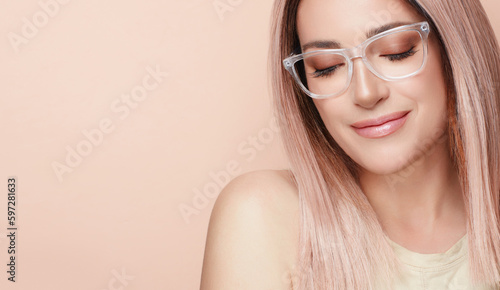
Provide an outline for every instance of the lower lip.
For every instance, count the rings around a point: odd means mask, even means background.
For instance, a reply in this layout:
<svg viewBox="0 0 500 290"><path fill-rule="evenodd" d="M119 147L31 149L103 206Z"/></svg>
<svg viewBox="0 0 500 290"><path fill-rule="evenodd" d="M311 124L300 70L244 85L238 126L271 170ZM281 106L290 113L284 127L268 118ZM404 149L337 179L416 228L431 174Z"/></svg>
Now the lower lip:
<svg viewBox="0 0 500 290"><path fill-rule="evenodd" d="M392 120L383 124L377 126L373 126L362 128L353 128L356 132L358 134L363 137L370 138L379 138L384 137L393 133L403 126L407 118L409 113L407 113L402 117L398 119Z"/></svg>

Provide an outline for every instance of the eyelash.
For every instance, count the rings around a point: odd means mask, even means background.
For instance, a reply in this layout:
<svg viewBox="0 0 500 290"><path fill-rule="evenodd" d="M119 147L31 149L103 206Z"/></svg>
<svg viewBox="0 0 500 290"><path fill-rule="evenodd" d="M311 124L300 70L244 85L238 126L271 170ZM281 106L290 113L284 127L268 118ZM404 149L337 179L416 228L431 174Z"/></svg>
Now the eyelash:
<svg viewBox="0 0 500 290"><path fill-rule="evenodd" d="M386 57L391 61L399 61L414 55L417 51L414 51L415 46L414 46L407 51L403 53L390 55L383 55Z"/></svg>
<svg viewBox="0 0 500 290"><path fill-rule="evenodd" d="M339 68L340 65L335 65L335 66L327 68L328 69L321 70L317 70L313 73L313 77L317 78L318 77L328 76L329 75Z"/></svg>
<svg viewBox="0 0 500 290"><path fill-rule="evenodd" d="M392 62L400 61L414 55L417 51L414 51L415 46L414 46L407 51L399 54L385 55L382 56L386 57ZM313 77L317 78L327 76L334 72L336 70L337 70L340 65L336 65L323 70L317 70L313 73Z"/></svg>

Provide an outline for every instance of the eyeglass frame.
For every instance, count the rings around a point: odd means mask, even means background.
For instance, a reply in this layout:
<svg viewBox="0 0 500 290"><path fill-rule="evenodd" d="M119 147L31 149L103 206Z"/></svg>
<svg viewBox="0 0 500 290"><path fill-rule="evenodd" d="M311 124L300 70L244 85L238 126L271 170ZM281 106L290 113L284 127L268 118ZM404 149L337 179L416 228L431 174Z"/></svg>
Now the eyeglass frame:
<svg viewBox="0 0 500 290"><path fill-rule="evenodd" d="M426 21L401 26L390 29L373 36L367 39L360 44L353 48L335 49L323 49L297 54L292 53L282 61L285 68L292 76L296 82L305 93L312 98L319 99L331 98L339 96L347 90L351 84L353 73L353 63L352 59L357 58L361 58L366 67L375 75L381 79L387 81L395 81L413 76L419 73L425 65L427 60L428 40L428 36L430 32L430 24ZM367 59L365 52L367 47L373 42L385 36L404 31L417 31L422 39L423 59L422 64L418 70L410 74L398 77L387 77L382 75L376 71ZM347 60L348 66L348 77L345 88L337 93L326 95L320 95L310 92L305 86L295 68L295 63L311 55L321 55L324 54L340 54Z"/></svg>

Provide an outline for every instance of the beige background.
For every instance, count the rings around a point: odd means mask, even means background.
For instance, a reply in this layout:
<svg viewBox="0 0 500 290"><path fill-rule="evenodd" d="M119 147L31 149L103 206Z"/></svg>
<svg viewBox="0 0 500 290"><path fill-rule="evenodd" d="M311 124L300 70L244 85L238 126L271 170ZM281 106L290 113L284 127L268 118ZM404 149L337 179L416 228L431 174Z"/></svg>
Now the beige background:
<svg viewBox="0 0 500 290"><path fill-rule="evenodd" d="M145 0L117 1L75 0L3 1L0 11L0 76L1 88L0 119L1 137L0 182L3 194L0 198L0 289L198 289L207 227L212 206L221 187L231 178L244 172L267 168L278 169L288 167L273 122L266 79L266 64L271 1L219 0L161 1ZM18 177L17 200L16 283L7 282L7 176ZM491 15L500 8L496 0L484 0L484 4ZM500 34L500 18L492 18L496 31ZM182 215L180 209L190 210L188 215Z"/></svg>

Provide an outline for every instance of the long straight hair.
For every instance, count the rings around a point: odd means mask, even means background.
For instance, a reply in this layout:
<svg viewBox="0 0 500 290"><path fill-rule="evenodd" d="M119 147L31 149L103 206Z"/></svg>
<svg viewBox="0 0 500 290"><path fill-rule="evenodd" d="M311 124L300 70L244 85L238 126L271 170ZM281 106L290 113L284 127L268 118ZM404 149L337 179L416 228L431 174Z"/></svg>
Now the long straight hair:
<svg viewBox="0 0 500 290"><path fill-rule="evenodd" d="M297 281L296 289L390 289L402 266L390 245L373 209L357 182L357 165L340 147L330 135L310 97L304 94L282 65L282 60L300 45L296 25L296 15L300 0L275 0L273 8L269 57L270 82L273 98L273 109L280 127L284 146L299 193L300 218L299 261L292 281ZM475 284L500 285L500 102L500 60L498 44L486 14L479 0L406 0L415 10L427 19L440 44L448 98L448 137L450 150L461 184L467 215L468 250L470 281Z"/></svg>

